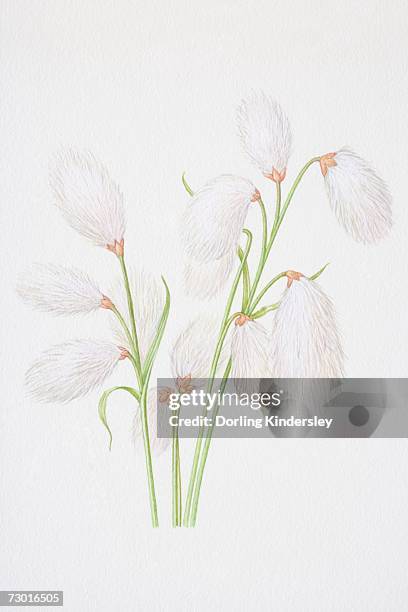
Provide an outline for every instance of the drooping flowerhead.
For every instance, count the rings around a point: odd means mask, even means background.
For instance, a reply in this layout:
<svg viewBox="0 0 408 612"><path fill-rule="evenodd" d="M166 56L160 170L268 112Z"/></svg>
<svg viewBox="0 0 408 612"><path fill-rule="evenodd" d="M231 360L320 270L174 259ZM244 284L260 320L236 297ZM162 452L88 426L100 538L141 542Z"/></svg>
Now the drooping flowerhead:
<svg viewBox="0 0 408 612"><path fill-rule="evenodd" d="M253 393L259 389L259 379L269 376L269 363L268 358L270 347L270 341L268 332L258 321L250 319L247 315L241 315L236 319L231 340L231 357L232 361L231 378L235 379L235 385L240 392Z"/></svg>
<svg viewBox="0 0 408 612"><path fill-rule="evenodd" d="M231 271L244 224L250 204L260 198L259 192L250 181L240 177L229 175L222 175L208 183L193 196L188 202L187 209L182 221L182 235L188 262L185 276L188 289L191 293L202 296L212 296L221 288L228 278Z"/></svg>
<svg viewBox="0 0 408 612"><path fill-rule="evenodd" d="M32 365L26 373L26 385L31 396L38 401L47 402L60 402L64 403L86 395L95 388L99 387L112 372L119 361L125 359L128 355L128 351L106 341L84 340L75 340L54 346L43 353Z"/></svg>
<svg viewBox="0 0 408 612"><path fill-rule="evenodd" d="M110 301L101 291L96 284L87 274L77 269L51 264L44 265L40 264L32 264L21 277L17 286L17 292L25 303L41 311L57 315L88 313L101 308L107 308Z"/></svg>
<svg viewBox="0 0 408 612"><path fill-rule="evenodd" d="M292 137L288 118L275 100L262 92L253 94L242 101L238 111L238 128L244 148L253 162L266 177L276 182L284 181L288 161L291 151Z"/></svg>
<svg viewBox="0 0 408 612"><path fill-rule="evenodd" d="M187 210L183 219L183 233L187 254L199 262L206 262L215 261L233 251L235 252L244 224L250 204L260 198L259 192L250 181L241 177L229 175L221 175L208 183L202 188L189 200Z"/></svg>
<svg viewBox="0 0 408 612"><path fill-rule="evenodd" d="M285 291L278 309L275 314L271 339L270 369L273 376L279 378L315 378L338 377L343 376L343 364L344 356L338 331L333 303L315 281L310 280L301 274L297 278L293 274L287 278L293 280Z"/></svg>
<svg viewBox="0 0 408 612"><path fill-rule="evenodd" d="M81 153L68 149L59 154L50 175L50 181L55 197L55 202L70 226L94 244L108 249L119 255L123 255L125 220L123 201L123 196L118 186L111 178L106 168L89 152Z"/></svg>
<svg viewBox="0 0 408 612"><path fill-rule="evenodd" d="M130 285L134 306L134 311L137 330L140 354L141 360L143 361L154 338L161 317L165 302L165 295L162 286L159 285L155 278L143 271L137 271L132 268L129 272ZM120 279L110 290L109 295L114 304L123 315L129 329L131 329L126 292L125 292L122 281ZM128 339L116 318L112 318L111 322L115 337L119 344L132 351Z"/></svg>
<svg viewBox="0 0 408 612"><path fill-rule="evenodd" d="M340 223L349 234L357 241L365 243L374 243L386 236L392 225L391 196L386 184L366 161L347 148L343 148L334 153L328 153L320 158L320 166L324 179L330 205Z"/></svg>

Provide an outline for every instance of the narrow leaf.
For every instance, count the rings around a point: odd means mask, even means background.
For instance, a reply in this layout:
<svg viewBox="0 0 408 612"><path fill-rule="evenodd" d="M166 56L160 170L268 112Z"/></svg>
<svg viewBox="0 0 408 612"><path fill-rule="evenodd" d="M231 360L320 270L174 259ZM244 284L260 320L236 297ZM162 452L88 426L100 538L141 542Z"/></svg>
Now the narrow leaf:
<svg viewBox="0 0 408 612"><path fill-rule="evenodd" d="M100 419L103 424L107 430L109 435L109 450L111 450L113 436L110 428L107 421L106 411L107 409L107 402L109 397L114 391L121 390L127 391L129 393L139 401L140 397L139 393L135 389L131 387L121 386L117 386L109 389L103 392L100 398L98 406L98 411Z"/></svg>

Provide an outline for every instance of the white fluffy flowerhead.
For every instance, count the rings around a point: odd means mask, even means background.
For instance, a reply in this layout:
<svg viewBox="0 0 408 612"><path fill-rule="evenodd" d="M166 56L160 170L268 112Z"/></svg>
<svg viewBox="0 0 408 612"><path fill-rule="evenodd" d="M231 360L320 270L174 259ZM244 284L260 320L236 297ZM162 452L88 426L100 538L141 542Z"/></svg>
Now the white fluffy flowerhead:
<svg viewBox="0 0 408 612"><path fill-rule="evenodd" d="M46 265L32 264L21 277L17 286L17 292L25 303L41 311L59 315L89 313L103 306L104 296L96 284L91 280L87 274L77 269L50 264Z"/></svg>
<svg viewBox="0 0 408 612"><path fill-rule="evenodd" d="M81 153L68 149L59 154L50 175L50 181L55 197L56 204L71 227L98 246L106 247L116 252L121 242L123 247L123 240L125 229L125 220L123 202L123 196L118 186L110 177L106 168L89 152Z"/></svg>
<svg viewBox="0 0 408 612"><path fill-rule="evenodd" d="M111 373L119 361L127 356L126 351L109 342L90 340L75 340L54 346L43 353L32 365L26 373L26 385L31 396L40 401L47 402L67 402L86 395L95 388L100 386Z"/></svg>
<svg viewBox="0 0 408 612"><path fill-rule="evenodd" d="M208 377L216 345L219 328L219 324L214 318L207 316L199 316L192 321L183 331L178 337L171 351L171 357L172 373L175 381L184 380L188 377L192 380L197 379L204 379ZM221 375L226 363L226 359L225 350L221 354L218 367L218 374Z"/></svg>
<svg viewBox="0 0 408 612"><path fill-rule="evenodd" d="M162 411L162 416L167 420L169 411L168 404L168 400L160 401L160 395L157 388L153 388L148 390L147 407L148 426L149 432L150 444L152 453L156 456L161 455L168 447L170 443L170 438L158 438L157 424L158 411ZM142 447L142 432L143 434L140 408L135 415L133 423L133 439L136 445Z"/></svg>
<svg viewBox="0 0 408 612"><path fill-rule="evenodd" d="M274 99L261 92L252 95L242 101L238 111L238 127L244 148L251 159L266 177L278 182L282 181L285 177L286 169L291 150L292 137L288 118L279 105Z"/></svg>
<svg viewBox="0 0 408 612"><path fill-rule="evenodd" d="M134 305L134 309L141 359L144 360L155 335L161 317L165 302L165 294L163 286L159 285L155 278L143 271L137 271L132 268L129 272L129 281ZM109 293L109 297L124 317L129 329L131 328L126 294L124 289L122 280L118 280ZM112 327L119 345L131 350L128 340L122 328L116 318L112 318Z"/></svg>
<svg viewBox="0 0 408 612"><path fill-rule="evenodd" d="M232 361L231 378L235 379L235 384L239 392L254 393L259 389L259 379L268 376L269 372L268 363L268 357L270 346L270 342L268 332L258 321L249 319L246 315L242 315L236 320L231 341L231 355Z"/></svg>
<svg viewBox="0 0 408 612"><path fill-rule="evenodd" d="M252 183L246 179L230 175L222 175L208 183L202 188L189 200L187 210L183 218L183 226L182 231L187 254L199 262L208 262L217 260L231 252L236 250L244 224L250 203L260 198L259 193Z"/></svg>
<svg viewBox="0 0 408 612"><path fill-rule="evenodd" d="M260 196L258 191L250 181L240 177L228 175L222 175L208 183L189 200L182 222L182 235L187 257L187 263L185 273L185 281L187 290L190 294L202 297L213 297L224 285L230 275L237 252L238 245L250 204L258 200Z"/></svg>
<svg viewBox="0 0 408 612"><path fill-rule="evenodd" d="M315 378L338 377L343 376L343 364L344 356L337 327L334 307L332 302L315 281L310 280L303 276L297 278L292 276L290 285L285 291L279 307L274 318L273 330L271 340L271 372L274 377L281 378Z"/></svg>
<svg viewBox="0 0 408 612"><path fill-rule="evenodd" d="M349 149L344 148L336 152L322 156L320 164L331 207L340 223L349 234L357 241L367 243L374 243L386 236L392 225L391 196L386 184L368 163Z"/></svg>

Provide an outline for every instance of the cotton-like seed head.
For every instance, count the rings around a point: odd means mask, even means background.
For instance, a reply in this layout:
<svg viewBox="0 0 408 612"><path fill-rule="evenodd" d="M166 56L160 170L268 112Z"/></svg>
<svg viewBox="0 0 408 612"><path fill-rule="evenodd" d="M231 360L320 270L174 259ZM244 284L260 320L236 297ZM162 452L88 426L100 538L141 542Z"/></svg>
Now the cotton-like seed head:
<svg viewBox="0 0 408 612"><path fill-rule="evenodd" d="M213 356L215 351L219 329L219 324L214 317L205 315L196 318L188 325L178 337L171 351L171 357L172 373L175 381L182 379L188 376L192 379L203 379L208 377ZM221 376L226 364L226 354L224 349L220 357L217 374Z"/></svg>
<svg viewBox="0 0 408 612"><path fill-rule="evenodd" d="M26 383L29 393L34 399L44 402L60 402L65 403L86 395L95 388L99 387L112 372L119 360L124 358L122 350L110 342L90 340L75 340L54 346L43 353L32 365L26 373Z"/></svg>
<svg viewBox="0 0 408 612"><path fill-rule="evenodd" d="M291 150L292 139L289 121L279 104L272 98L261 92L252 95L242 101L238 111L238 127L244 149L253 162L266 177L278 182L284 179L287 165Z"/></svg>
<svg viewBox="0 0 408 612"><path fill-rule="evenodd" d="M243 178L230 175L222 175L208 183L195 193L194 197L189 200L187 210L182 219L182 235L186 250L188 256L201 263L206 263L217 260L236 251L251 200L257 197L257 190L251 182Z"/></svg>
<svg viewBox="0 0 408 612"><path fill-rule="evenodd" d="M315 281L311 281L305 277L293 281L285 291L279 307L275 314L271 339L270 369L273 376L279 378L313 378L342 377L344 356L339 333L337 327L334 307L332 302Z"/></svg>
<svg viewBox="0 0 408 612"><path fill-rule="evenodd" d="M322 157L321 166L330 205L340 223L349 234L357 241L365 243L374 243L383 238L387 235L392 225L391 196L386 184L366 161L347 148L343 148L337 152Z"/></svg>
<svg viewBox="0 0 408 612"><path fill-rule="evenodd" d="M254 393L259 390L260 379L269 375L269 367L268 356L270 348L269 334L262 324L245 316L241 315L237 320L232 333L231 344L231 357L232 361L231 378L235 379L235 385L240 393Z"/></svg>
<svg viewBox="0 0 408 612"><path fill-rule="evenodd" d="M137 271L132 268L129 272L129 279L131 291L133 299L140 354L142 361L145 359L149 348L155 336L165 303L165 294L163 286L159 285L155 278L143 271ZM121 313L125 320L129 329L131 329L126 292L123 287L123 281L120 279L110 290L109 295L115 305ZM111 322L115 337L119 344L131 350L127 337L116 318L112 317Z"/></svg>
<svg viewBox="0 0 408 612"><path fill-rule="evenodd" d="M77 269L51 264L32 264L21 277L17 285L17 292L25 303L41 311L57 315L64 315L86 313L92 312L102 306L105 297L95 283L87 274Z"/></svg>
<svg viewBox="0 0 408 612"><path fill-rule="evenodd" d="M68 149L60 153L56 158L56 162L50 174L50 183L55 196L55 203L70 226L97 246L106 247L116 252L123 242L125 227L125 219L123 203L123 196L118 186L110 177L106 168L89 152L81 153Z"/></svg>
<svg viewBox="0 0 408 612"><path fill-rule="evenodd" d="M216 260L204 263L200 263L193 260L187 261L184 272L184 281L187 294L191 296L206 299L211 299L221 291L225 286L229 278L234 267L234 261L238 261L235 253L231 251L224 256Z"/></svg>
<svg viewBox="0 0 408 612"><path fill-rule="evenodd" d="M152 453L156 456L163 454L170 444L170 438L159 438L157 434L157 424L158 410L162 412L161 416L168 418L169 411L168 404L168 396L163 395L164 401L161 401L161 397L156 387L148 390L147 407L147 411L150 445ZM133 423L132 436L135 444L139 447L143 448L143 443L141 415L140 407L134 418ZM174 389L172 392L176 392Z"/></svg>

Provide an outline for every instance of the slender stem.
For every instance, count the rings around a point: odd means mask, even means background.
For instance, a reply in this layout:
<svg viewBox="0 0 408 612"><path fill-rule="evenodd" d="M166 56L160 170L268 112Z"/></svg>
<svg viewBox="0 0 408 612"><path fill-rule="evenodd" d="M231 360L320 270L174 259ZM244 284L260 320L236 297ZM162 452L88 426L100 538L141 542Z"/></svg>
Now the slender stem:
<svg viewBox="0 0 408 612"><path fill-rule="evenodd" d="M251 319L255 320L264 316L270 312L275 310L279 308L280 304L280 302L278 302L273 304L262 308L251 315Z"/></svg>
<svg viewBox="0 0 408 612"><path fill-rule="evenodd" d="M223 345L229 326L231 322L230 313L232 305L245 263L247 260L252 244L252 235L249 230L243 229L247 236L247 243L244 252L244 256L242 260L233 282L227 302L214 355L211 366L208 383L209 393L211 391ZM198 434L195 449L187 493L183 522L184 526L188 527L195 481L201 449L203 432L203 428L201 427Z"/></svg>
<svg viewBox="0 0 408 612"><path fill-rule="evenodd" d="M133 339L129 329L124 318L120 312L113 303L110 309L113 313L114 313L122 327L124 331L130 346L131 350L133 350Z"/></svg>
<svg viewBox="0 0 408 612"><path fill-rule="evenodd" d="M281 184L279 181L275 183L276 187L276 205L275 209L274 228L278 222L280 217L281 201Z"/></svg>
<svg viewBox="0 0 408 612"><path fill-rule="evenodd" d="M284 218L288 208L292 200L294 194L302 179L304 175L311 166L315 163L320 161L320 157L314 157L305 164L299 172L291 188L288 193L279 219L277 230L278 230Z"/></svg>
<svg viewBox="0 0 408 612"><path fill-rule="evenodd" d="M248 308L255 292L257 286L259 282L265 263L267 247L268 233L268 227L266 209L261 197L258 201L260 207L262 218L262 241L261 254L259 260L258 266L256 271L254 279L246 304L246 308ZM243 309L244 313L246 311Z"/></svg>
<svg viewBox="0 0 408 612"><path fill-rule="evenodd" d="M147 475L150 506L152 525L154 528L159 526L158 519L157 504L155 492L154 478L153 471L151 454L148 423L147 408L148 380L144 385L142 392L141 400L140 404L141 412L142 429L145 457Z"/></svg>
<svg viewBox="0 0 408 612"><path fill-rule="evenodd" d="M251 315L254 311L256 307L266 293L275 283L286 275L286 272L281 272L281 273L274 277L262 290L254 301L252 305L248 314Z"/></svg>
<svg viewBox="0 0 408 612"><path fill-rule="evenodd" d="M261 277L264 268L267 260L278 229L280 207L281 197L281 192L280 183L276 183L276 196L275 219L274 223L269 240L265 245L263 237L263 242L262 255L260 259L258 267L254 281L252 285L248 301L248 311L251 307L251 303L253 299Z"/></svg>
<svg viewBox="0 0 408 612"><path fill-rule="evenodd" d="M178 424L172 427L172 520L173 527L177 527L181 525L181 520L182 516L181 511L181 482L180 459L179 445ZM180 410L176 410L175 416L179 417Z"/></svg>
<svg viewBox="0 0 408 612"><path fill-rule="evenodd" d="M178 502L178 526L181 526L182 520L182 496L181 473L180 451L179 438L177 434L177 442L176 440L177 446L176 450L177 458L177 480Z"/></svg>
<svg viewBox="0 0 408 612"><path fill-rule="evenodd" d="M192 508L192 512L190 522L190 526L194 527L196 523L196 519L197 515L199 498L200 494L204 471L210 446L216 417L220 406L217 406L213 413L211 426L207 432L203 450L198 470L194 493ZM232 366L232 361L230 357L220 385L220 395L224 392Z"/></svg>
<svg viewBox="0 0 408 612"><path fill-rule="evenodd" d="M243 277L243 281L242 304L241 309L244 313L246 307L249 295L250 287L250 278L248 264L246 260L244 264L242 279ZM238 249L238 255L242 263L244 255L243 251L240 246Z"/></svg>
<svg viewBox="0 0 408 612"><path fill-rule="evenodd" d="M122 256L118 256L122 271L127 298L128 305L129 315L131 326L134 350L138 373L139 385L142 386L142 380L141 363L139 346L136 325L133 301L130 286L127 270L123 254Z"/></svg>
<svg viewBox="0 0 408 612"><path fill-rule="evenodd" d="M177 457L177 445L176 426L173 426L172 429L172 526L177 528L179 519L178 514L178 480Z"/></svg>
<svg viewBox="0 0 408 612"><path fill-rule="evenodd" d="M267 216L265 206L263 201L262 198L259 198L258 203L260 207L262 218L262 252L263 256L265 255L265 251L267 243L268 231L268 227Z"/></svg>

